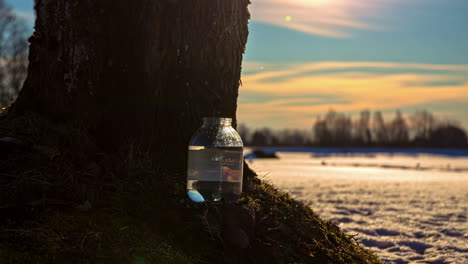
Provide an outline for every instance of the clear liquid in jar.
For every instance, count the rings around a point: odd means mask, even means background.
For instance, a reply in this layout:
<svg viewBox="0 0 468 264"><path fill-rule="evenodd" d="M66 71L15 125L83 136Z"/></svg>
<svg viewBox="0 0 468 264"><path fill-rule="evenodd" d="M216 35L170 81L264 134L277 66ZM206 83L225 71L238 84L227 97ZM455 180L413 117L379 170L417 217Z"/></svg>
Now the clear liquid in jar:
<svg viewBox="0 0 468 264"><path fill-rule="evenodd" d="M243 162L243 147L215 147L189 146L187 188L188 195L190 199L196 202L212 201L216 202L220 201L233 202L237 201L240 197L242 190Z"/></svg>

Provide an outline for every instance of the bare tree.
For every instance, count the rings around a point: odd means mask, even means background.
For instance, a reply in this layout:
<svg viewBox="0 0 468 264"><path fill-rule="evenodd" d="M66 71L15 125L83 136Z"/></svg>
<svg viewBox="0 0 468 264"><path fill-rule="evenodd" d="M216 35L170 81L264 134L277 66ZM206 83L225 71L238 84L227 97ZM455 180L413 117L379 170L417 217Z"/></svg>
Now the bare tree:
<svg viewBox="0 0 468 264"><path fill-rule="evenodd" d="M398 109L397 111L394 120L390 123L389 127L390 137L391 143L398 145L400 145L407 144L409 140L409 135L407 126L406 121L402 114Z"/></svg>
<svg viewBox="0 0 468 264"><path fill-rule="evenodd" d="M374 111L373 122L373 128L374 132L375 140L378 144L384 144L388 143L389 138L388 131L387 127L385 123L381 112L380 111L376 111L375 113Z"/></svg>
<svg viewBox="0 0 468 264"><path fill-rule="evenodd" d="M414 136L415 140L427 140L429 139L432 132L435 128L436 124L436 120L434 116L430 112L426 110L421 110L423 111L418 111L410 117L412 127L414 130L415 134Z"/></svg>
<svg viewBox="0 0 468 264"><path fill-rule="evenodd" d="M356 126L355 139L356 143L361 144L370 144L372 140L371 132L369 127L370 119L370 111L368 110L362 110L360 114L360 119L357 123Z"/></svg>
<svg viewBox="0 0 468 264"><path fill-rule="evenodd" d="M331 110L326 114L325 119L326 123L332 138L333 143L341 146L350 144L351 142L352 134L351 136L352 130L352 125L351 118L345 115L346 114L339 113L333 110Z"/></svg>
<svg viewBox="0 0 468 264"><path fill-rule="evenodd" d="M237 130L241 137L243 141L244 145L248 145L250 144L250 140L252 132L251 132L250 128L248 128L246 124L242 123L241 123L237 126Z"/></svg>
<svg viewBox="0 0 468 264"><path fill-rule="evenodd" d="M28 51L27 36L26 22L20 18L5 4L4 0L0 0L0 108L9 104L16 98L22 85L27 73L27 67L28 63L27 58Z"/></svg>
<svg viewBox="0 0 468 264"><path fill-rule="evenodd" d="M461 127L454 124L447 123L442 125L439 125L433 129L430 135L429 140L431 146L441 148L464 148L468 147L468 137L465 130Z"/></svg>
<svg viewBox="0 0 468 264"><path fill-rule="evenodd" d="M265 135L264 131L260 130L256 130L253 134L251 144L255 146L265 146L268 144L268 140L267 135Z"/></svg>
<svg viewBox="0 0 468 264"><path fill-rule="evenodd" d="M325 120L319 117L316 121L313 128L314 132L315 142L322 146L324 146L328 145L331 141L331 136L327 126L327 124Z"/></svg>
<svg viewBox="0 0 468 264"><path fill-rule="evenodd" d="M339 113L333 110L330 110L323 119L318 118L314 126L314 133L316 142L323 146L327 146L334 145L343 146L350 145L352 140L352 130L353 126L351 118L345 115L346 114Z"/></svg>
<svg viewBox="0 0 468 264"><path fill-rule="evenodd" d="M307 136L305 132L298 129L284 129L277 132L277 137L279 141L280 144L286 146L302 146L306 144L307 144L308 140Z"/></svg>

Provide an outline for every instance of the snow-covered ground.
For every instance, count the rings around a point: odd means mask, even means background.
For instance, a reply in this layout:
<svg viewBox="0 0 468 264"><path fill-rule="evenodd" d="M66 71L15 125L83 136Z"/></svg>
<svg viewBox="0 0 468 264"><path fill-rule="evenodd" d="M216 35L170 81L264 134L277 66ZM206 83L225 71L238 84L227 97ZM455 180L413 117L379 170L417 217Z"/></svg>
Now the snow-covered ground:
<svg viewBox="0 0 468 264"><path fill-rule="evenodd" d="M357 235L357 240L377 253L385 263L468 263L468 157L441 156L420 154L420 155L385 154L379 153L365 154L361 153L353 156L319 155L308 153L297 153L277 152L280 160L262 159L252 159L248 162L258 173L263 178L308 204L323 217L332 221L349 234Z"/></svg>

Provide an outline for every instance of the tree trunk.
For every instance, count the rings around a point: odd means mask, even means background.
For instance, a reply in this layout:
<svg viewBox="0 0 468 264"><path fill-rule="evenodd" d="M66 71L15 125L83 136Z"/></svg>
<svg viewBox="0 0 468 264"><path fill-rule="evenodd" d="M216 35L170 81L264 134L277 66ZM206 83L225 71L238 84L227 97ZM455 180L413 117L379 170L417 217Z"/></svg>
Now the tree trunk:
<svg viewBox="0 0 468 264"><path fill-rule="evenodd" d="M199 126L203 116L215 116L232 117L235 121L242 57L247 39L249 14L247 8L250 0L194 0L190 1L174 0L143 0L135 1L113 0L36 0L35 6L37 17L34 34L31 38L28 77L16 103L11 108L11 113L20 114L25 111L38 112L56 121L77 123L90 129L99 145L107 151L117 150L122 143L130 141L150 152L166 166L184 168L187 145L191 135Z"/></svg>

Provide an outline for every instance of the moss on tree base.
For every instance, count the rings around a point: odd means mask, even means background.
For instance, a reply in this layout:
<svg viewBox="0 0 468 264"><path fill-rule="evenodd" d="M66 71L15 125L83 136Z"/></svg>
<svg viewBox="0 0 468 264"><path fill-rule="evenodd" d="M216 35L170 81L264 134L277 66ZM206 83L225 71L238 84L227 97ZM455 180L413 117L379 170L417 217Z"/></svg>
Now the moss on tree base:
<svg viewBox="0 0 468 264"><path fill-rule="evenodd" d="M14 137L25 144L1 153L0 169L0 263L347 263L380 263L376 255L358 245L353 238L341 232L338 227L322 219L304 204L258 179L252 170L245 170L244 196L236 205L194 204L186 196L183 172L167 171L129 142L124 144L121 152L113 155L100 152L89 135L80 129L55 124L34 114L27 114L17 118L5 117L0 121L0 137Z"/></svg>

